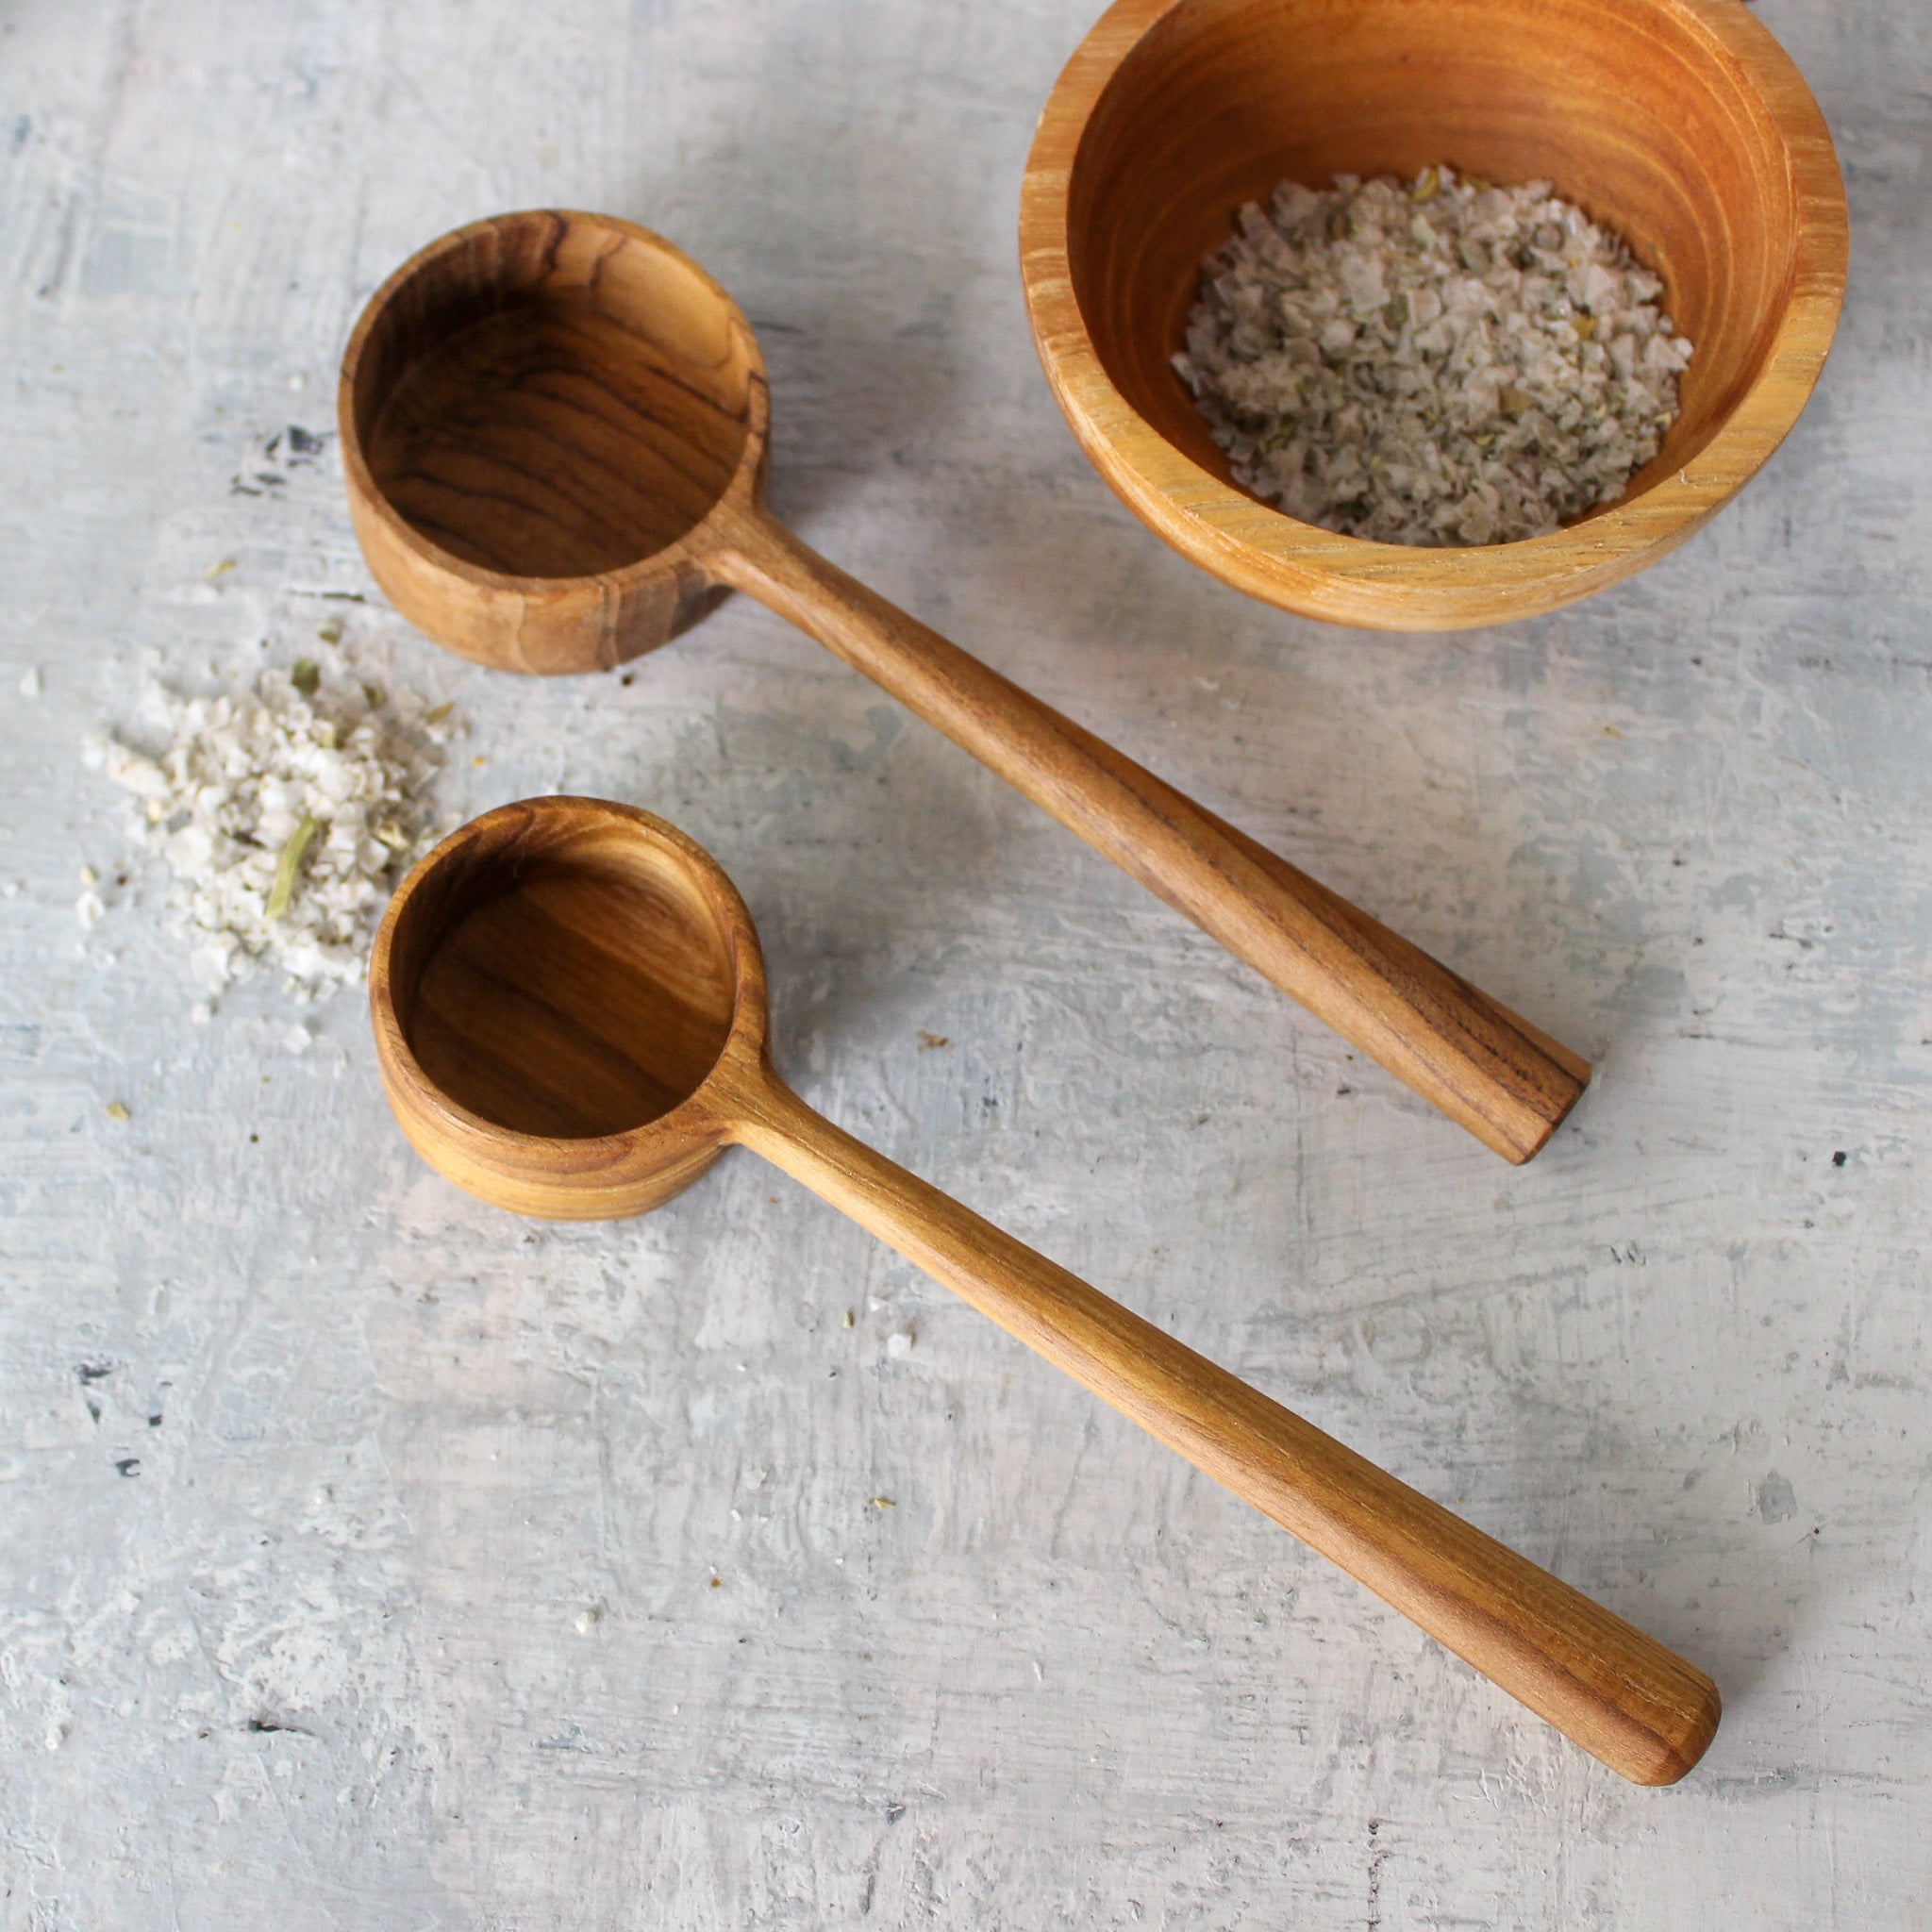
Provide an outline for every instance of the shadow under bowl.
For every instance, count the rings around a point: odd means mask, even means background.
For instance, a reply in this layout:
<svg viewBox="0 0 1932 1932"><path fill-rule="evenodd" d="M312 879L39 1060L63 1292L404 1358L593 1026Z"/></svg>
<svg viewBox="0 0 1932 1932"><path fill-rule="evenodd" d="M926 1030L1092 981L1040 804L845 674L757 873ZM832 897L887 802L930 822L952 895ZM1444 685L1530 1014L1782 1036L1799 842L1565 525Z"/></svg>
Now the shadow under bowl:
<svg viewBox="0 0 1932 1932"><path fill-rule="evenodd" d="M1824 118L1793 63L1739 0L1117 0L1068 62L1042 113L1023 188L1020 251L1030 322L1050 385L1084 450L1129 508L1181 553L1245 592L1301 614L1369 629L1454 629L1536 614L1624 579L1683 541L1749 481L1803 411L1834 334L1846 274L1847 221L1842 181ZM1240 488L1170 358L1182 348L1204 258L1230 237L1239 207L1288 179L1325 188L1338 174L1409 177L1442 163L1507 184L1541 180L1624 239L1664 283L1664 307L1694 346L1674 426L1621 499L1552 534L1504 545L1419 549L1341 536L1286 516Z"/></svg>

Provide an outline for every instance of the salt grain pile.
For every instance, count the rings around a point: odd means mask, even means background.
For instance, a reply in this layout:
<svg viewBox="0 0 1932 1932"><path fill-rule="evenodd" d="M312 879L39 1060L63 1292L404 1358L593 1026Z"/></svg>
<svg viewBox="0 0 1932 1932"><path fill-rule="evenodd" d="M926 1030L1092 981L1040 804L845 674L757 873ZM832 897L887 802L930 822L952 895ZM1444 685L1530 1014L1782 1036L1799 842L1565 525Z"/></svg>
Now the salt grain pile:
<svg viewBox="0 0 1932 1932"><path fill-rule="evenodd" d="M1208 262L1185 352L1174 359L1241 484L1292 516L1344 534L1409 545L1493 544L1537 536L1622 493L1631 475L1655 455L1677 410L1677 378L1692 350L1657 306L1659 279L1635 264L1623 242L1538 183L1505 189L1432 168L1411 184L1341 175L1326 193L1284 181L1268 209L1246 204L1236 237Z"/></svg>
<svg viewBox="0 0 1932 1932"><path fill-rule="evenodd" d="M264 674L252 694L187 699L151 687L133 728L157 745L152 753L107 733L92 737L84 758L134 795L139 837L170 867L170 909L192 943L192 970L200 988L212 997L261 959L280 968L299 1003L360 978L375 926L399 874L425 843L426 787L440 767L450 707L428 708L410 692L389 695L347 676L325 678L307 660L289 674ZM100 916L83 898L82 918Z"/></svg>

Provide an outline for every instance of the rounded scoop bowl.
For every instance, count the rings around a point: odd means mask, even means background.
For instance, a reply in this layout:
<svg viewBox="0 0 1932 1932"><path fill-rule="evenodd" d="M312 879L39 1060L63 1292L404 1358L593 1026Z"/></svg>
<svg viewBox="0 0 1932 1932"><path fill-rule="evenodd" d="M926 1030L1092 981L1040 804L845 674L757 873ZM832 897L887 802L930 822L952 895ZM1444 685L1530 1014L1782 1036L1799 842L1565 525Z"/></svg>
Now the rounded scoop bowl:
<svg viewBox="0 0 1932 1932"><path fill-rule="evenodd" d="M556 796L502 807L459 828L417 865L392 897L371 957L371 997L379 1070L387 1096L408 1140L434 1168L483 1200L521 1214L552 1219L619 1219L655 1208L698 1179L727 1144L733 1072L761 1066L768 1028L764 970L754 925L734 886L703 848L650 813L603 801Z"/></svg>
<svg viewBox="0 0 1932 1932"><path fill-rule="evenodd" d="M353 521L370 568L401 613L446 649L497 668L553 674L608 668L667 641L708 611L725 590L706 565L707 525L724 506L754 503L762 488L769 416L765 372L754 334L736 304L695 262L653 232L610 216L544 209L490 217L440 239L400 267L366 307L345 352L338 415Z"/></svg>
<svg viewBox="0 0 1932 1932"><path fill-rule="evenodd" d="M1818 107L1788 56L1738 0L1117 0L1072 58L1045 107L1027 166L1020 224L1023 275L1033 334L1053 391L1086 453L1132 510L1184 555L1247 593L1305 615L1371 629L1453 629L1545 612L1631 575L1684 541L1750 480L1802 412L1831 342L1846 277L1846 208L1836 156ZM1204 258L1230 237L1238 207L1289 178L1324 188L1339 174L1411 177L1441 162L1507 184L1541 179L1622 236L1665 283L1664 306L1694 345L1674 426L1620 500L1552 534L1504 545L1419 549L1341 536L1288 517L1239 488L1170 358L1182 347Z"/></svg>

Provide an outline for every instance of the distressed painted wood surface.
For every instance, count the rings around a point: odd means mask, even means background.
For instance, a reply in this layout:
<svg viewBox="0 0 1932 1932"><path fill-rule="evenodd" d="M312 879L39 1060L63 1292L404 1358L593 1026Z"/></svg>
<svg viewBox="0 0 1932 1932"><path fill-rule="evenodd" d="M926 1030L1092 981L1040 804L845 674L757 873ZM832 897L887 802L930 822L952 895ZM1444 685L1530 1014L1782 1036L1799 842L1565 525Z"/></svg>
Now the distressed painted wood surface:
<svg viewBox="0 0 1932 1932"><path fill-rule="evenodd" d="M1013 262L1016 188L1037 108L1091 11L1067 0L627 5L375 0L29 2L0 14L0 1928L63 1927L1336 1926L1910 1927L1932 1888L1924 1107L1932 1093L1932 509L1931 23L1911 8L1765 0L1834 125L1852 194L1855 259L1843 330L1813 407L1761 478L1685 549L1633 582L1553 618L1449 638L1350 635L1243 602L1134 525L1074 447L1032 357ZM691 829L745 890L769 954L780 1069L828 1115L1712 1670L1727 1719L1698 1773L1666 1793L1624 1788L1346 1582L793 1189L740 1157L633 1226L516 1224L426 1174L390 1125L358 1001L294 1013L268 984L231 996L206 1028L151 872L125 871L120 799L78 762L81 733L130 711L147 653L183 685L289 662L334 618L361 660L458 704L447 815L556 788L631 799ZM533 202L611 208L690 247L747 307L773 366L776 508L831 557L1593 1058L1599 1079L1536 1163L1508 1172L955 750L748 599L616 678L520 682L433 653L372 597L326 440L337 352L360 302L412 247L467 218ZM107 918L81 932L79 866L101 871Z"/></svg>

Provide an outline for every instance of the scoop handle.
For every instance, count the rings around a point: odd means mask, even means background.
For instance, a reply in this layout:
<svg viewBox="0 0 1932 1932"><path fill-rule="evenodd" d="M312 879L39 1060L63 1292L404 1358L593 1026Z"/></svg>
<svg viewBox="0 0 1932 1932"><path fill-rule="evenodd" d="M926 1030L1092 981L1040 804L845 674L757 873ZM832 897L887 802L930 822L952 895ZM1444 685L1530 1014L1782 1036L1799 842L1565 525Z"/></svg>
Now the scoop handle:
<svg viewBox="0 0 1932 1932"><path fill-rule="evenodd" d="M720 575L786 617L913 710L1498 1154L1521 1164L1541 1148L1589 1082L1589 1064L1394 933L828 562L766 513L748 511L713 563Z"/></svg>
<svg viewBox="0 0 1932 1932"><path fill-rule="evenodd" d="M1227 1489L1317 1550L1611 1769L1640 1785L1672 1784L1692 1768L1716 1730L1721 1706L1712 1680L1670 1650L860 1142L810 1109L766 1068L731 1136L801 1182Z"/></svg>

